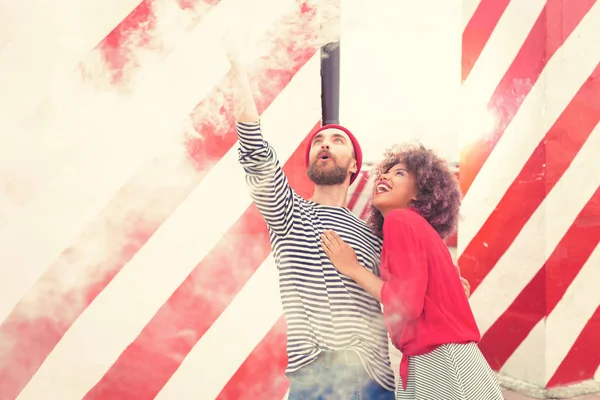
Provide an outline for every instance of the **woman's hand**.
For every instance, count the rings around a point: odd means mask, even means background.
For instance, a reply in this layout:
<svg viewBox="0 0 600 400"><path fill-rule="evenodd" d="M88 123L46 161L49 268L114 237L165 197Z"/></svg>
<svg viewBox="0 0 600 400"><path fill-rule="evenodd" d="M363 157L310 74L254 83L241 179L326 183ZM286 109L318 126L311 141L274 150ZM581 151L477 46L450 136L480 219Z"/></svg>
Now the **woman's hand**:
<svg viewBox="0 0 600 400"><path fill-rule="evenodd" d="M343 274L352 278L362 268L359 263L355 251L348 244L344 242L336 232L330 230L326 230L321 235L322 247L325 252L336 269Z"/></svg>
<svg viewBox="0 0 600 400"><path fill-rule="evenodd" d="M467 298L471 297L470 296L470 283L466 279L462 277L460 270L460 268L456 265L455 267L457 271L460 278L461 283L463 287L464 292Z"/></svg>
<svg viewBox="0 0 600 400"><path fill-rule="evenodd" d="M324 232L321 236L322 242L322 247L336 269L341 273L351 278L360 286L381 303L381 293L383 282L380 278L359 264L355 251L334 232L329 230Z"/></svg>
<svg viewBox="0 0 600 400"><path fill-rule="evenodd" d="M465 293L468 299L470 296L470 285L468 281L464 278L461 275L460 279Z"/></svg>

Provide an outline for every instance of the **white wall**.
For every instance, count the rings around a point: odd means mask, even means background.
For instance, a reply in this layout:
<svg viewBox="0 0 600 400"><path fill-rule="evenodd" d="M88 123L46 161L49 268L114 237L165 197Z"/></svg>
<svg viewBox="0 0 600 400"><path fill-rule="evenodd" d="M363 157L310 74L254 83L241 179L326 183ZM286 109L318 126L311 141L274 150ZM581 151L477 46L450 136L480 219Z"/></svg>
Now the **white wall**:
<svg viewBox="0 0 600 400"><path fill-rule="evenodd" d="M462 2L458 0L438 0L423 2L399 0L373 0L368 2L357 0L342 0L341 80L340 121L354 131L361 143L367 161L377 161L384 150L392 144L408 140L419 139L453 162L458 160L458 138L454 120L458 115L461 68L461 36Z"/></svg>

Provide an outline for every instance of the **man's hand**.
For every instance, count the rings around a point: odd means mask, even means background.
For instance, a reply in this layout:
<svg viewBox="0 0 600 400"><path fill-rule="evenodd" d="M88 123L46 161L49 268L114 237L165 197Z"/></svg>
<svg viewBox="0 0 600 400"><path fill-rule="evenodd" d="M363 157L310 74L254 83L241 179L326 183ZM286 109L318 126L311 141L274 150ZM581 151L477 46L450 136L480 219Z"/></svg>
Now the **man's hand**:
<svg viewBox="0 0 600 400"><path fill-rule="evenodd" d="M234 52L227 51L226 55L230 63L232 72L231 79L233 99L234 113L235 120L239 122L253 123L259 121L259 116L245 68L243 66L236 53Z"/></svg>
<svg viewBox="0 0 600 400"><path fill-rule="evenodd" d="M343 241L335 231L327 230L321 235L322 247L325 252L336 269L343 274L352 278L358 270L362 268L358 262L356 254L352 247Z"/></svg>
<svg viewBox="0 0 600 400"><path fill-rule="evenodd" d="M226 54L226 56L229 62L233 68L234 68L238 67L239 63L239 61L236 55L233 53L229 51L227 51Z"/></svg>

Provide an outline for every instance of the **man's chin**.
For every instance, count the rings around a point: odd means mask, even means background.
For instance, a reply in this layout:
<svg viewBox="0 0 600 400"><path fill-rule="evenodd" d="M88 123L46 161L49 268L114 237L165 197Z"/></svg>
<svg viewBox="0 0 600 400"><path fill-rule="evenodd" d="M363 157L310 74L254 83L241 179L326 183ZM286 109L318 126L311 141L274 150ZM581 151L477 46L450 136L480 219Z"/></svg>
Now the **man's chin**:
<svg viewBox="0 0 600 400"><path fill-rule="evenodd" d="M332 165L322 165L314 164L309 167L307 174L310 180L317 185L324 186L328 186L339 185L344 183L348 174L348 171L339 167L332 163L326 163Z"/></svg>
<svg viewBox="0 0 600 400"><path fill-rule="evenodd" d="M317 174L315 175L309 175L309 179L316 185L321 186L332 186L344 184L345 180L345 177L327 175Z"/></svg>

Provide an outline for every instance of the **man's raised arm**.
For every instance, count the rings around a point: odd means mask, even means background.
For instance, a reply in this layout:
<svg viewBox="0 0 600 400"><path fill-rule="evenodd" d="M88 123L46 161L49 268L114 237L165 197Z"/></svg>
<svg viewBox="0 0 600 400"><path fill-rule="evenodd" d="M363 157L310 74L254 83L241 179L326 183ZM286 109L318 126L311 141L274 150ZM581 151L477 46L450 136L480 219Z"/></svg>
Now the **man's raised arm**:
<svg viewBox="0 0 600 400"><path fill-rule="evenodd" d="M279 236L286 236L292 228L293 193L287 179L280 166L274 149L264 140L261 130L258 112L252 94L246 73L236 60L230 59L232 67L233 82L234 112L239 143L238 156L246 174L246 180L252 198L270 228Z"/></svg>

